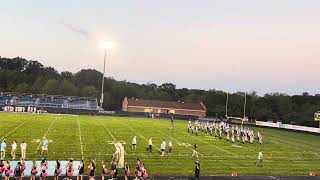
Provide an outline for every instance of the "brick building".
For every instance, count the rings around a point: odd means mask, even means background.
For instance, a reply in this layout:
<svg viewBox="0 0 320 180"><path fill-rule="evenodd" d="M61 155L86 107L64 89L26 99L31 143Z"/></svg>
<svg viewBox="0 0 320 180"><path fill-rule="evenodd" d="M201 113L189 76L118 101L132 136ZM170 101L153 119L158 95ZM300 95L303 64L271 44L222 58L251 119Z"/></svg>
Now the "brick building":
<svg viewBox="0 0 320 180"><path fill-rule="evenodd" d="M137 112L156 113L171 114L186 115L190 115L202 117L206 116L206 109L205 105L201 102L197 103L189 103L169 101L147 100L145 100L130 98L125 97L122 104L122 110L128 112Z"/></svg>

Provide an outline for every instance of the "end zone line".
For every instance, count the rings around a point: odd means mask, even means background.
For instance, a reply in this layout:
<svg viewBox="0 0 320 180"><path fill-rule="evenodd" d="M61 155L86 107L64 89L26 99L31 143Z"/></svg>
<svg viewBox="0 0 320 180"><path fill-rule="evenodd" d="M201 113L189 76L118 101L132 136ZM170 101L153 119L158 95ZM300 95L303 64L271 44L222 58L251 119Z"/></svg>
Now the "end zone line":
<svg viewBox="0 0 320 180"><path fill-rule="evenodd" d="M42 141L41 141L46 135L47 137L47 135L55 121L56 121L57 118L55 118L52 122L50 126L48 128L46 132L42 138L41 138L39 143L36 149L35 153L37 153L37 151L38 151Z"/></svg>
<svg viewBox="0 0 320 180"><path fill-rule="evenodd" d="M84 159L83 153L84 155L83 151L83 148L82 143L83 145L82 141L82 137L80 125L79 119L77 116L78 125L79 133L80 147L81 151L82 159Z"/></svg>

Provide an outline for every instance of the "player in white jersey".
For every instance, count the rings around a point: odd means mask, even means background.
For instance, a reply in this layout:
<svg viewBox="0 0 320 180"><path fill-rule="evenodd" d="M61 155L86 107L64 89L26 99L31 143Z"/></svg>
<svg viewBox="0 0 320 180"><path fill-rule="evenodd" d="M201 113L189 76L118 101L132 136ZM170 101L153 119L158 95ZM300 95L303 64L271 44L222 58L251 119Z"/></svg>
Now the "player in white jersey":
<svg viewBox="0 0 320 180"><path fill-rule="evenodd" d="M262 145L262 141L263 137L260 135L259 141L260 145Z"/></svg>
<svg viewBox="0 0 320 180"><path fill-rule="evenodd" d="M11 153L12 159L14 160L16 156L17 144L16 140L15 139L11 145L12 148Z"/></svg>
<svg viewBox="0 0 320 180"><path fill-rule="evenodd" d="M262 137L260 132L258 131L257 135L259 143L262 144Z"/></svg>
<svg viewBox="0 0 320 180"><path fill-rule="evenodd" d="M215 122L214 127L215 137L219 136L218 135L218 128L216 123Z"/></svg>
<svg viewBox="0 0 320 180"><path fill-rule="evenodd" d="M235 141L234 129L233 131L232 129L232 137L231 140L233 144Z"/></svg>
<svg viewBox="0 0 320 180"><path fill-rule="evenodd" d="M189 133L192 127L192 121L190 119L188 122L187 128L188 126L188 131Z"/></svg>
<svg viewBox="0 0 320 180"><path fill-rule="evenodd" d="M26 159L26 155L27 145L24 141L20 144L21 152L21 158Z"/></svg>
<svg viewBox="0 0 320 180"><path fill-rule="evenodd" d="M132 140L132 149L136 149L137 141L136 136L134 136Z"/></svg>
<svg viewBox="0 0 320 180"><path fill-rule="evenodd" d="M242 142L244 145L245 141L245 133L243 131L242 136Z"/></svg>
<svg viewBox="0 0 320 180"><path fill-rule="evenodd" d="M6 151L6 146L7 148L6 141L5 139L4 139L1 144L1 158L4 159L5 159Z"/></svg>
<svg viewBox="0 0 320 180"><path fill-rule="evenodd" d="M261 164L263 167L263 151L261 150L258 154L257 163L256 161L256 166L257 166Z"/></svg>
<svg viewBox="0 0 320 180"><path fill-rule="evenodd" d="M228 142L230 140L229 135L229 131L228 127L226 132L227 140Z"/></svg>
<svg viewBox="0 0 320 180"><path fill-rule="evenodd" d="M220 127L219 132L219 138L222 139L222 127Z"/></svg>
<svg viewBox="0 0 320 180"><path fill-rule="evenodd" d="M254 140L253 132L250 131L249 135L250 143L253 144Z"/></svg>
<svg viewBox="0 0 320 180"><path fill-rule="evenodd" d="M198 148L196 144L195 143L193 153L191 157L197 157L195 158L199 159L198 152Z"/></svg>
<svg viewBox="0 0 320 180"><path fill-rule="evenodd" d="M45 137L44 136L42 143L42 150L40 154L41 156L45 151L48 156L48 144L49 142L47 138Z"/></svg>
<svg viewBox="0 0 320 180"><path fill-rule="evenodd" d="M209 126L209 133L212 137L213 131L213 125L211 123Z"/></svg>
<svg viewBox="0 0 320 180"><path fill-rule="evenodd" d="M194 127L195 129L195 133L197 137L198 135L198 129L199 129L198 125L194 125L196 126Z"/></svg>
<svg viewBox="0 0 320 180"><path fill-rule="evenodd" d="M169 150L168 155L170 155L172 151L172 147L173 147L172 141L169 141L168 146Z"/></svg>
<svg viewBox="0 0 320 180"><path fill-rule="evenodd" d="M165 155L166 143L165 139L163 139L163 141L161 145L161 154L162 152L161 156L164 156Z"/></svg>

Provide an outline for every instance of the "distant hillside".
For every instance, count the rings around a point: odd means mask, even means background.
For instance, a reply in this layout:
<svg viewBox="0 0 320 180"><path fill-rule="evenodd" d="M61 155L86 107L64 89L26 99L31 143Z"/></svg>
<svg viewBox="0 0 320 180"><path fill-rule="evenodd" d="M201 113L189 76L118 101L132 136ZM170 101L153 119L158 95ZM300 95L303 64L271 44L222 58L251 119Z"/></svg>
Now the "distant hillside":
<svg viewBox="0 0 320 180"><path fill-rule="evenodd" d="M12 59L8 58L0 57L0 91L7 91L35 93L55 94L78 96L89 96L99 98L102 75L103 74L93 69L83 69L74 74L70 72L58 72L52 67L47 67L36 61L28 60L18 57ZM139 84L122 81L118 81L111 78L106 78L104 96L105 102L104 109L120 110L122 98L125 96L143 99L166 100L190 102L197 102L202 101L208 108L207 116L224 116L225 110L226 92L215 90L204 91L206 90L196 90L183 88L178 90L175 85L170 83L165 83L161 85L151 84ZM252 92L247 95L247 107L246 114L250 119L269 120L281 120L285 123L293 123L301 125L313 126L317 126L317 123L313 121L313 115L315 111L320 110L320 94L312 96L307 93L300 95L289 96L285 94L275 93L263 95L263 97L257 96L255 92ZM243 113L244 92L238 92L229 95L229 105L228 114L241 117Z"/></svg>

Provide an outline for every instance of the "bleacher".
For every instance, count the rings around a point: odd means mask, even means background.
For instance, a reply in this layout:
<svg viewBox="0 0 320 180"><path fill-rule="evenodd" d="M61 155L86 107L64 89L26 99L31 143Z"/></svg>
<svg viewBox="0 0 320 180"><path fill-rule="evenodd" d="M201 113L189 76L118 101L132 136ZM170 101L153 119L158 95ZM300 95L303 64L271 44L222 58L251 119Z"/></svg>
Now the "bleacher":
<svg viewBox="0 0 320 180"><path fill-rule="evenodd" d="M96 98L84 97L59 96L55 95L35 94L29 94L4 92L0 92L0 106L21 106L28 107L28 106L40 108L61 108L72 109L95 110L100 110L100 107L98 105L97 100Z"/></svg>

